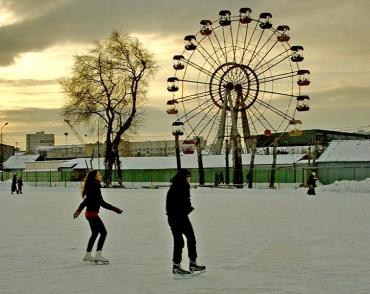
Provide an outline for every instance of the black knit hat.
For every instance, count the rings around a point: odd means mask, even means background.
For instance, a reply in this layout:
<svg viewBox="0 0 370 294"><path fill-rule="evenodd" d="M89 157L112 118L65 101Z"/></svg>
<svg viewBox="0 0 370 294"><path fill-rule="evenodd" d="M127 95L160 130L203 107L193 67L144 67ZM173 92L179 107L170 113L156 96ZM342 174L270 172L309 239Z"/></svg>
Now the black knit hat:
<svg viewBox="0 0 370 294"><path fill-rule="evenodd" d="M178 176L181 177L185 178L190 176L191 178L191 174L189 170L185 169L180 169L177 173Z"/></svg>

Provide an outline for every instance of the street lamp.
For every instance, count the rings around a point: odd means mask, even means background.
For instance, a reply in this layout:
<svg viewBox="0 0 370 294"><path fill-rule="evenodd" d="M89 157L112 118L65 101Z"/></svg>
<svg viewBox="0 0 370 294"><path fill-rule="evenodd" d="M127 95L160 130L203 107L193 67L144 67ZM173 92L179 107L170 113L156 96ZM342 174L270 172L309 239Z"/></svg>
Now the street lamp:
<svg viewBox="0 0 370 294"><path fill-rule="evenodd" d="M0 166L0 170L3 170L3 157L4 159L3 153L4 145L3 147L3 142L2 131L5 126L9 124L8 123L7 121L2 127L1 125L0 132L0 141L1 151Z"/></svg>

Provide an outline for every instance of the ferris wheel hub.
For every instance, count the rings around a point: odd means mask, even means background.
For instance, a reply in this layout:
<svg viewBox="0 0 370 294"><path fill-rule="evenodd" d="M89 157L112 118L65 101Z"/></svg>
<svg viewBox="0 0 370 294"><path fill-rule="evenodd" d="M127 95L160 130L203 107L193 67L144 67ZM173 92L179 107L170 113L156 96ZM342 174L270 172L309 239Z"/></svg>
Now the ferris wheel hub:
<svg viewBox="0 0 370 294"><path fill-rule="evenodd" d="M225 97L224 89L231 92L233 101L241 99L243 103L239 105L238 111L247 109L253 105L258 95L259 83L257 75L254 70L247 65L231 62L233 63L225 63L216 68L211 77L209 91L214 104L221 108L222 108ZM226 109L230 112L229 105Z"/></svg>

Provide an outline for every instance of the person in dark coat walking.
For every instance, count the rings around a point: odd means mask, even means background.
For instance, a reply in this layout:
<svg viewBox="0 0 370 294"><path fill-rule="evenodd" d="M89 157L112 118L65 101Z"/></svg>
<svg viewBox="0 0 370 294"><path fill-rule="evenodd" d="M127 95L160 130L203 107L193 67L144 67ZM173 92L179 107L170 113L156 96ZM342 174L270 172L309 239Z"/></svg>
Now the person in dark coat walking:
<svg viewBox="0 0 370 294"><path fill-rule="evenodd" d="M17 176L14 174L12 178L11 190L11 194L14 194L12 193L17 192Z"/></svg>
<svg viewBox="0 0 370 294"><path fill-rule="evenodd" d="M19 177L18 181L17 179L17 194L23 194L22 188L23 186L23 182L22 177Z"/></svg>
<svg viewBox="0 0 370 294"><path fill-rule="evenodd" d="M307 194L310 195L316 195L315 190L316 186L316 182L317 178L316 177L316 173L314 172L312 172L307 182L308 186L308 189Z"/></svg>
<svg viewBox="0 0 370 294"><path fill-rule="evenodd" d="M191 175L189 171L185 169L181 169L177 173L171 180L171 185L167 194L166 203L166 211L168 218L168 223L171 229L174 243L173 252L173 274L183 276L188 276L188 275L201 273L205 271L206 267L204 266L197 265L196 261L197 257L196 245L196 241L192 225L188 216L194 209L191 205L190 196L190 187ZM180 265L182 258L182 251L184 247L184 242L183 235L185 235L187 241L188 255L190 260L189 265L189 271L182 269Z"/></svg>
<svg viewBox="0 0 370 294"><path fill-rule="evenodd" d="M102 256L101 254L107 233L106 229L103 222L99 216L99 211L100 207L113 211L121 215L122 210L104 201L101 192L101 177L99 171L93 170L87 174L82 192L82 196L84 199L80 205L73 215L73 218L77 218L83 209L86 207L85 217L89 223L91 230L91 235L88 242L86 253L82 261L100 262L105 263L109 263L109 260ZM100 237L98 241L95 257L92 257L91 253L94 243L100 233Z"/></svg>

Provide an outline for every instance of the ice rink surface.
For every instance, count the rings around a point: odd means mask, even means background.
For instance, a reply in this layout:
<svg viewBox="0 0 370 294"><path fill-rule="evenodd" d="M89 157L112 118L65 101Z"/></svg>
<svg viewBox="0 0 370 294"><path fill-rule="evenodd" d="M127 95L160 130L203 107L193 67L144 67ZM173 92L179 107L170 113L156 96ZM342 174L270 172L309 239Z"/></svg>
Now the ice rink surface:
<svg viewBox="0 0 370 294"><path fill-rule="evenodd" d="M308 196L305 189L230 189L200 188L191 190L194 211L190 217L196 234L199 263L207 266L207 273L187 280L174 280L171 273L172 238L164 212L166 189L103 189L103 196L106 201L125 210L121 215L102 209L100 215L106 226L108 233L103 255L110 259L110 265L98 265L82 262L90 230L83 214L74 221L72 215L81 200L78 188L54 188L25 186L23 195L10 195L9 183L0 183L0 258L0 292L13 294L74 293L180 294L184 293L203 294L306 293L361 294L370 293L370 189L368 180L362 182L363 188L356 188L360 183L345 183L317 188L317 196ZM188 262L186 247L183 253L183 266L187 268Z"/></svg>

